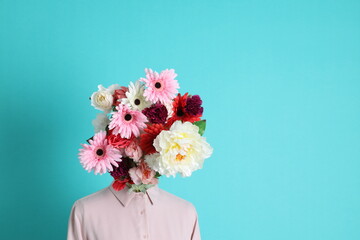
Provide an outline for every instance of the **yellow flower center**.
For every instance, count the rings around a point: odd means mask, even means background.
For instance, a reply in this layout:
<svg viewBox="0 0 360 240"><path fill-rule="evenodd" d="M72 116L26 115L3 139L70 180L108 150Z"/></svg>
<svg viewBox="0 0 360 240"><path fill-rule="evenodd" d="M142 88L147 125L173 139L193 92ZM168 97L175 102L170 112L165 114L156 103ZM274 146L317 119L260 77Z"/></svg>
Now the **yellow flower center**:
<svg viewBox="0 0 360 240"><path fill-rule="evenodd" d="M180 161L184 159L185 157L185 155L177 154L176 157L176 161Z"/></svg>
<svg viewBox="0 0 360 240"><path fill-rule="evenodd" d="M105 96L103 95L99 95L98 97L98 101L100 101L100 102L105 100Z"/></svg>

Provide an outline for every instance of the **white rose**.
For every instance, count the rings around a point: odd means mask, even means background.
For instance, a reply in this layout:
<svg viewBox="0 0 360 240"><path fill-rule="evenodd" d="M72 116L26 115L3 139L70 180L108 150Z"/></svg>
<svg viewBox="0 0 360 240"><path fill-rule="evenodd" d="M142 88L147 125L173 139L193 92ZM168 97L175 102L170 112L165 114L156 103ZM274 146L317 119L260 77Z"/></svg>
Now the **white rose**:
<svg viewBox="0 0 360 240"><path fill-rule="evenodd" d="M91 105L95 107L97 109L103 111L107 113L111 111L113 102L113 97L114 91L120 87L119 85L115 84L113 85L111 85L108 89L103 87L102 85L98 85L98 91L93 93L91 97Z"/></svg>

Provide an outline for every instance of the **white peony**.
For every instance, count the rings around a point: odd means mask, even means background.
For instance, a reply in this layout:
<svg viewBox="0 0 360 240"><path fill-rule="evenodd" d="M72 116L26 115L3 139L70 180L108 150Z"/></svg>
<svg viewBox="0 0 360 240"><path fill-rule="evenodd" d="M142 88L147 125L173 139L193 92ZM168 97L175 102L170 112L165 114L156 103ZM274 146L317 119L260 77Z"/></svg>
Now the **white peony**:
<svg viewBox="0 0 360 240"><path fill-rule="evenodd" d="M180 173L183 177L187 177L191 176L192 172L202 168L204 160L212 155L213 149L206 141L206 138L201 136L198 132L199 128L195 125L189 122L182 122L179 120L174 122L170 129L161 131L159 135L155 139L153 144L158 153L147 155L145 155L145 160L152 169L158 172L162 175L171 176L175 177L176 173Z"/></svg>
<svg viewBox="0 0 360 240"><path fill-rule="evenodd" d="M111 111L113 102L113 95L116 89L120 88L121 87L117 84L114 84L109 87L110 88L105 88L101 85L98 85L98 91L93 93L91 97L91 105L95 107L97 109L106 112L104 113L108 113Z"/></svg>
<svg viewBox="0 0 360 240"><path fill-rule="evenodd" d="M94 132L96 133L102 130L104 130L105 132L106 127L110 122L109 117L108 119L107 114L103 113L98 113L96 119L93 120L92 123L94 127Z"/></svg>
<svg viewBox="0 0 360 240"><path fill-rule="evenodd" d="M140 111L150 106L152 103L146 100L143 94L144 94L144 85L139 82L141 81L136 81L135 84L131 81L130 84L126 93L125 92L126 96L127 97L122 99L122 104L124 104L128 105L131 109Z"/></svg>

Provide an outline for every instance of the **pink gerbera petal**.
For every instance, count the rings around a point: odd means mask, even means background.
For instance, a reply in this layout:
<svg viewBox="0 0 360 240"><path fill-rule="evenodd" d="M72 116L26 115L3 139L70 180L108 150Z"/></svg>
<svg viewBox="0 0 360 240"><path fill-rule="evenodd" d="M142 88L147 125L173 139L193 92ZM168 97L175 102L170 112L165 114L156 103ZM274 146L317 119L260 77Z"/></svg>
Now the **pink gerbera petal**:
<svg viewBox="0 0 360 240"><path fill-rule="evenodd" d="M126 105L122 104L120 104L116 107L117 111L112 113L112 116L110 120L109 129L113 131L111 132L115 135L119 134L123 138L130 138L132 134L137 138L140 134L140 130L141 130L146 127L145 123L147 120L146 116L141 112L140 111L132 110Z"/></svg>
<svg viewBox="0 0 360 240"><path fill-rule="evenodd" d="M145 86L147 87L144 91L144 95L147 101L154 103L161 102L159 103L165 104L171 102L178 92L177 88L180 88L178 82L175 78L177 75L173 69L169 69L163 70L160 74L150 69L145 69L146 74L146 78L141 78L140 81L145 82Z"/></svg>
<svg viewBox="0 0 360 240"><path fill-rule="evenodd" d="M106 131L100 131L94 135L93 139L89 140L90 145L86 144L80 144L84 147L81 149L79 149L79 156L80 162L86 171L91 172L89 171L94 170L95 175L99 173L102 174L108 171L113 171L113 166L117 167L119 162L121 161L121 155L120 151L109 144L106 138Z"/></svg>

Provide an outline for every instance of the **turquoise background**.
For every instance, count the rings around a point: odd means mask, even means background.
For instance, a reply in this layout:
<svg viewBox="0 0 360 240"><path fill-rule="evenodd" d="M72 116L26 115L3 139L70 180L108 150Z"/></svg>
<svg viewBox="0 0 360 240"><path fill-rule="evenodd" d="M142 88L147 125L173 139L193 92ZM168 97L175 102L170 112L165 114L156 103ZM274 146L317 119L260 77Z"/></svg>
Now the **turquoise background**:
<svg viewBox="0 0 360 240"><path fill-rule="evenodd" d="M98 112L91 106L88 98L100 83L106 86L115 83L125 85L143 76L146 66L158 71L168 68L176 69L182 93L198 94L203 98L207 125L205 136L214 149L212 157L206 160L203 169L193 173L191 178L161 178L160 187L193 203L198 210L201 233L203 240L273 239L278 240L360 239L360 11L360 1L225 1L147 1L143 0L115 1L0 1L0 35L1 169L0 181L1 191L0 227L1 239L65 239L71 206L75 200L108 186L112 180L109 175L96 176L83 170L77 158L78 148L94 133L91 122Z"/></svg>

